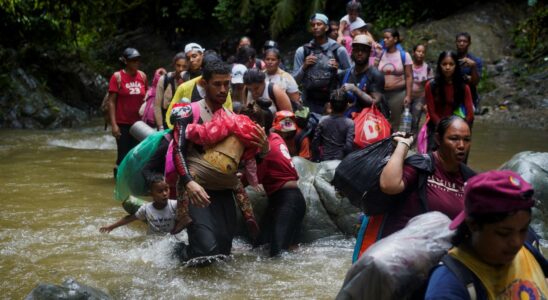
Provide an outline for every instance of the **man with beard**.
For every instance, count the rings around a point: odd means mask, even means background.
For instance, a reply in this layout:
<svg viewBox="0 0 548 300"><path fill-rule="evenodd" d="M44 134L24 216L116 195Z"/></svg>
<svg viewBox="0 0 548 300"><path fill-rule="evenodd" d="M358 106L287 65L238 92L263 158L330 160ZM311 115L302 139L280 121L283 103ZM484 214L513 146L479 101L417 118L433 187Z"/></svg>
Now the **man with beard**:
<svg viewBox="0 0 548 300"><path fill-rule="evenodd" d="M359 113L363 108L376 104L386 117L390 116L383 99L384 87L384 75L374 67L369 65L369 58L373 41L368 35L357 35L354 39L352 45L352 58L355 65L351 68L344 72L339 73L338 78L340 87L346 92L345 97L348 102L351 106L345 113L346 117L350 117L352 112Z"/></svg>
<svg viewBox="0 0 548 300"><path fill-rule="evenodd" d="M233 191L238 184L238 177L233 173L222 172L207 157L207 150L203 147L186 140L186 125L193 123L204 124L211 121L214 113L218 112L230 115L231 111L223 107L228 97L231 78L231 67L223 62L218 60L205 64L202 77L199 82L205 90L205 98L193 105L181 103L173 107L171 118L175 126L173 133L173 157L176 170L179 178L177 184L177 199L181 202L186 201L190 202L188 206L180 206L186 211L178 211L178 216L187 215L185 220L179 219L178 225L187 225L189 245L181 244L177 252L182 260L187 261L191 259L198 258L195 263L204 264L211 262L211 256L222 256L230 255L233 240L236 230L236 215ZM261 154L269 151L265 130L257 126L253 135L255 145L261 149ZM194 122L195 117L200 118Z"/></svg>

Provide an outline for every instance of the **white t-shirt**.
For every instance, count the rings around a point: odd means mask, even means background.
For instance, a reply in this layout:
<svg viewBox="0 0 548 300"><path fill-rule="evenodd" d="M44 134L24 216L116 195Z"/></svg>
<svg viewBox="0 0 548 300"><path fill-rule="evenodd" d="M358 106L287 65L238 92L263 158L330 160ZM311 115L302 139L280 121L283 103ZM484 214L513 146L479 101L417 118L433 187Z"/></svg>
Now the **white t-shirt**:
<svg viewBox="0 0 548 300"><path fill-rule="evenodd" d="M173 228L175 224L176 220L176 211L177 201L169 199L167 205L163 209L159 210L154 207L152 203L143 204L135 214L136 217L141 220L146 220L148 224L148 229L149 233L166 233L170 232Z"/></svg>
<svg viewBox="0 0 548 300"><path fill-rule="evenodd" d="M360 17L357 17L355 21L354 19L354 22L350 22L348 14L341 18L339 23L344 22L342 21L346 22L346 26L347 27L343 28L343 35L346 36L350 36L350 25L358 20L362 20L363 21Z"/></svg>
<svg viewBox="0 0 548 300"><path fill-rule="evenodd" d="M265 82L267 84L270 82L274 83L283 90L287 93L292 93L299 92L298 86L294 78L288 73L280 69L278 69L278 70L274 75L270 75L266 73L264 74L266 75Z"/></svg>

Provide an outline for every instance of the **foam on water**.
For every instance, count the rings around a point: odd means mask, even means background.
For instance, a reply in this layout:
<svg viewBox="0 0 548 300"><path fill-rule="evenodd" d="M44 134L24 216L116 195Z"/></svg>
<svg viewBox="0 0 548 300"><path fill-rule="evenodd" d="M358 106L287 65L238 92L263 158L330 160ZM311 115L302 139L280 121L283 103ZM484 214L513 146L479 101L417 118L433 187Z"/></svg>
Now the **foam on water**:
<svg viewBox="0 0 548 300"><path fill-rule="evenodd" d="M98 136L81 139L56 139L58 138L48 140L48 145L52 146L69 148L72 149L99 150L116 150L116 144L115 140L112 136L106 135L101 135L103 136Z"/></svg>

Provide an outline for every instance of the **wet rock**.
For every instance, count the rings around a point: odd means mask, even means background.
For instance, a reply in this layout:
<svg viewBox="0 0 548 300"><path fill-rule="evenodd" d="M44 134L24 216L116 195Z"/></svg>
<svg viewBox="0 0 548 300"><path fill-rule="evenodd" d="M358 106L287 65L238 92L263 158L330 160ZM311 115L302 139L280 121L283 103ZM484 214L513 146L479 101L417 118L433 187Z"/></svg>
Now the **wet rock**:
<svg viewBox="0 0 548 300"><path fill-rule="evenodd" d="M293 157L293 161L300 177L298 184L305 198L307 207L306 212L301 229L301 234L299 240L302 242L311 242L321 238L341 234L338 228L330 217L325 207L315 186L315 181L318 173L321 169L321 164L313 163L300 157Z"/></svg>
<svg viewBox="0 0 548 300"><path fill-rule="evenodd" d="M293 163L294 163L300 178L298 184L305 198L307 207L305 216L302 223L300 236L298 237L299 242L311 242L323 238L344 235L353 235L358 221L358 217L359 209L352 206L347 198L341 197L330 183L333 178L335 170L340 161L330 161L319 163L314 163L300 157L293 157ZM246 190L252 203L254 212L256 217L259 222L265 211L268 204L268 200L266 194L257 192L249 186ZM239 219L239 233L246 234L246 232L243 221Z"/></svg>
<svg viewBox="0 0 548 300"><path fill-rule="evenodd" d="M542 237L546 245L548 245L548 235L547 231L548 219L548 152L537 152L525 151L515 155L507 162L499 168L512 170L518 173L533 186L535 192L534 196L537 202L533 211L533 226Z"/></svg>
<svg viewBox="0 0 548 300"><path fill-rule="evenodd" d="M25 298L25 300L38 300L53 299L76 300L109 300L113 298L108 294L98 289L80 283L72 279L67 279L60 285L45 283L38 284Z"/></svg>
<svg viewBox="0 0 548 300"><path fill-rule="evenodd" d="M77 126L88 120L88 116L85 111L68 105L59 100L53 96L44 85L38 83L38 80L21 68L17 68L9 74L9 88L2 97L0 103L0 111L3 115L0 125L0 127L34 129L51 128L55 128L63 126L68 127Z"/></svg>
<svg viewBox="0 0 548 300"><path fill-rule="evenodd" d="M482 58L485 64L498 61L500 58L511 54L507 46L513 44L511 31L517 23L525 14L525 4L517 7L513 5L506 3L491 2L491 3L474 4L463 11L443 19L417 24L407 29L402 30L405 48L410 50L414 43L423 42L428 44L428 48L426 60L430 62L435 62L440 52L449 49L455 49L455 35L460 32L469 32L472 38L472 42L470 50L473 54Z"/></svg>
<svg viewBox="0 0 548 300"><path fill-rule="evenodd" d="M22 114L27 116L31 116L32 115L36 112L37 108L33 105L29 103L27 103L23 106L22 110Z"/></svg>

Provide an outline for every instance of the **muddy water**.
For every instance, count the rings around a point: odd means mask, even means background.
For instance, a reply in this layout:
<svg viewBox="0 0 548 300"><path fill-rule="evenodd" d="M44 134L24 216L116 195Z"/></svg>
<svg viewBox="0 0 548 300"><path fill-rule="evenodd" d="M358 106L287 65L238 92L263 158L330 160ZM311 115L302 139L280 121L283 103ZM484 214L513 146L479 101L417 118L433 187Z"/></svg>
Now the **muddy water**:
<svg viewBox="0 0 548 300"><path fill-rule="evenodd" d="M120 205L112 199L113 182L112 165L115 155L115 141L96 124L79 130L35 131L0 130L0 197L2 205L0 212L0 298L21 299L39 282L59 283L68 276L106 291L118 299L152 299L209 298L220 297L224 299L263 298L299 298L330 299L335 296L351 263L353 239L329 239L302 246L296 251L278 259L268 259L264 251L252 249L242 240L235 240L232 260L211 267L196 269L181 267L171 256L172 245L178 240L185 238L184 234L174 237L157 237L145 236L145 225L136 223L116 229L111 234L99 234L98 227L110 223L125 215ZM491 128L478 124L475 129L470 164L474 169L485 170L497 167L517 152L527 150L548 151L546 132Z"/></svg>

